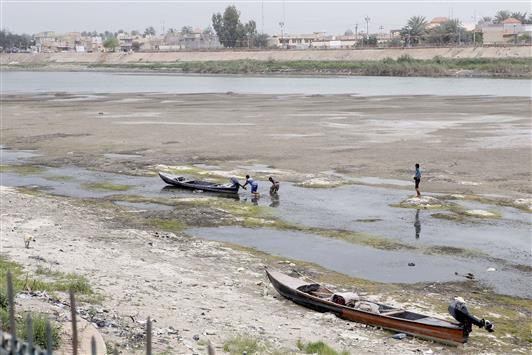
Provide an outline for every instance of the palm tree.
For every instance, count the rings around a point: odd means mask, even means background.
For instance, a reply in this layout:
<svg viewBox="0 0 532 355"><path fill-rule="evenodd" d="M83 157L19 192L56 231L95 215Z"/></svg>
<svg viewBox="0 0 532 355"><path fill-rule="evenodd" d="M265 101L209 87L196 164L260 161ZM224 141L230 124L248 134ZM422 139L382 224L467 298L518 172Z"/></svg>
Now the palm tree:
<svg viewBox="0 0 532 355"><path fill-rule="evenodd" d="M495 24L499 24L503 22L505 20L511 17L511 15L509 11L507 10L499 10L496 14L494 18L494 22Z"/></svg>
<svg viewBox="0 0 532 355"><path fill-rule="evenodd" d="M522 23L525 23L527 20L527 12L522 12L524 13L518 12L512 12L510 17L518 20Z"/></svg>
<svg viewBox="0 0 532 355"><path fill-rule="evenodd" d="M479 24L488 24L492 23L493 20L492 17L488 16L485 16L480 19Z"/></svg>
<svg viewBox="0 0 532 355"><path fill-rule="evenodd" d="M412 16L408 21L406 26L401 30L401 34L409 39L413 43L418 43L423 35L425 35L426 31L427 22L425 16Z"/></svg>

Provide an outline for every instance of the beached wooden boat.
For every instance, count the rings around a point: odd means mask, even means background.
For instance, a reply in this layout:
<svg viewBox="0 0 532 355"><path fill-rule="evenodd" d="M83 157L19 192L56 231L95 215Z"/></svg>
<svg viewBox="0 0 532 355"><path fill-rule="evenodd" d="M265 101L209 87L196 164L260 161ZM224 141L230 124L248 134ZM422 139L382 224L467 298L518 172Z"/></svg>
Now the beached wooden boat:
<svg viewBox="0 0 532 355"><path fill-rule="evenodd" d="M330 312L344 319L384 328L390 330L449 344L456 345L467 342L469 332L466 327L457 323L369 301L365 300L358 300L359 304L370 305L365 310L358 308L356 303L349 306L336 303L332 301L334 292L322 286L291 277L278 272L267 270L267 275L273 286L282 296L308 308L321 312Z"/></svg>
<svg viewBox="0 0 532 355"><path fill-rule="evenodd" d="M236 180L232 179L230 183L224 184L219 184L211 182L205 181L196 180L192 180L177 176L161 172L159 172L160 178L166 183L170 185L178 187L187 189L204 191L209 192L229 194L237 194L241 185Z"/></svg>

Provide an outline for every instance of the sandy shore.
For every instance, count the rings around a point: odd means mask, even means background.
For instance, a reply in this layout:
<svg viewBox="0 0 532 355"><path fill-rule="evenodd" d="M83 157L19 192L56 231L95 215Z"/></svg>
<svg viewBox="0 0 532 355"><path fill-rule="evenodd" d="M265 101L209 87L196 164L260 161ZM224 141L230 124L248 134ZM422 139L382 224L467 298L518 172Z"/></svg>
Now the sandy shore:
<svg viewBox="0 0 532 355"><path fill-rule="evenodd" d="M172 165L206 163L218 165L227 170L243 165L264 164L278 169L282 179L301 181L335 172L354 177L377 177L410 181L414 163L419 162L424 172L422 190L438 192L498 194L515 197L525 197L531 193L530 99L522 97L455 97L425 96L355 97L347 95L309 96L292 95L288 96L225 94L164 95L160 94L109 94L87 95L52 94L48 95L5 95L2 104L2 144L15 149L35 149L43 156L35 158L36 163L59 165L71 164L99 169L134 173L158 164ZM108 161L106 153L136 154L138 158L125 162Z"/></svg>

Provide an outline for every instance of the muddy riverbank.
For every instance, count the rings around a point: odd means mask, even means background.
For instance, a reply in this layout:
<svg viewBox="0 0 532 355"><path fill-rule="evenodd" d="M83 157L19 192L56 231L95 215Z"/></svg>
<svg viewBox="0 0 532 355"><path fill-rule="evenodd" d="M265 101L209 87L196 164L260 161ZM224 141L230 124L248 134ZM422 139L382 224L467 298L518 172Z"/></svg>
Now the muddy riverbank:
<svg viewBox="0 0 532 355"><path fill-rule="evenodd" d="M59 166L71 164L103 170L142 174L148 166L205 163L217 165L228 172L238 166L260 163L274 168L271 173L285 180L314 183L326 176L325 183L331 182L331 172L357 178L372 177L410 181L414 163L419 162L424 173L422 187L424 191L457 193L496 194L514 197L526 197L530 194L531 158L530 144L531 114L530 97L444 96L387 96L363 97L348 95L296 95L203 94L57 94L4 95L2 103L3 122L2 133L3 144L16 149L36 149L41 156L33 159L33 163ZM107 154L125 154L124 158L113 158ZM126 155L136 155L130 160Z"/></svg>
<svg viewBox="0 0 532 355"><path fill-rule="evenodd" d="M2 254L21 264L33 276L37 268L76 273L87 278L91 286L100 296L97 304L81 303L83 307L108 321L99 330L108 344L117 343L125 353L142 352L143 321L150 315L154 321L154 349L161 352L182 353L202 353L210 340L221 353L224 344L238 333L257 339L272 352L297 353L296 340L311 341L323 340L338 350L345 349L354 353L417 353L421 352L454 353L457 349L414 339L396 341L389 338L393 334L310 311L280 298L265 279L263 267L268 266L305 275L374 296L378 300L445 317L445 304L454 294L461 294L467 299L472 310L494 320L502 332L491 335L478 331L473 333L468 346L458 348L460 352L470 353L499 352L526 352L524 328L531 307L528 301L503 297L484 291L473 284L433 283L408 286L373 283L328 272L311 264L275 258L260 253L193 238L179 231L169 232L150 225L150 219L124 208L99 203L32 193L21 193L5 187L1 190L2 235ZM24 233L31 233L37 237L28 250L24 248Z"/></svg>

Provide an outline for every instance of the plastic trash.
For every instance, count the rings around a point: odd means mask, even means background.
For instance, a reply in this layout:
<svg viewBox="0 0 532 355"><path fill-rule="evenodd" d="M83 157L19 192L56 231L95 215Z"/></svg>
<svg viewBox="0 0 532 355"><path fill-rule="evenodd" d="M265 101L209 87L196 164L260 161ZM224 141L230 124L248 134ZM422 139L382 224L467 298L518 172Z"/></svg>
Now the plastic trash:
<svg viewBox="0 0 532 355"><path fill-rule="evenodd" d="M397 333L399 334L394 334L396 335L392 336L392 338L397 340L401 340L405 338L406 338L406 334L404 333Z"/></svg>

